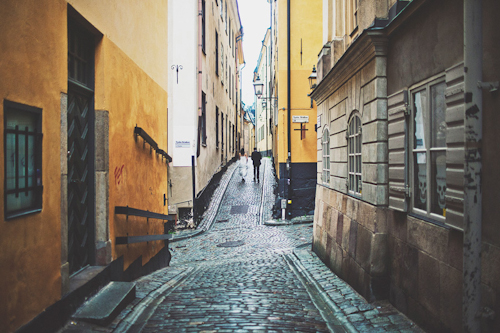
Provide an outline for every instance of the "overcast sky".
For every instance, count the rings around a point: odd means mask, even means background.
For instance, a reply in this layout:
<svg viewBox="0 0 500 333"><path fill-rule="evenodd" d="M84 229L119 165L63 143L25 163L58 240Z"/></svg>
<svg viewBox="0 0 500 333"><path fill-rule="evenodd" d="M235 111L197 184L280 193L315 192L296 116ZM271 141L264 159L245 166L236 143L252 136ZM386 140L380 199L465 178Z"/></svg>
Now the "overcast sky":
<svg viewBox="0 0 500 333"><path fill-rule="evenodd" d="M266 31L270 26L270 6L267 0L238 0L240 16L244 32L243 43L243 48L246 64L242 72L242 101L247 105L252 105L254 101L253 77L253 73L256 67L259 54Z"/></svg>

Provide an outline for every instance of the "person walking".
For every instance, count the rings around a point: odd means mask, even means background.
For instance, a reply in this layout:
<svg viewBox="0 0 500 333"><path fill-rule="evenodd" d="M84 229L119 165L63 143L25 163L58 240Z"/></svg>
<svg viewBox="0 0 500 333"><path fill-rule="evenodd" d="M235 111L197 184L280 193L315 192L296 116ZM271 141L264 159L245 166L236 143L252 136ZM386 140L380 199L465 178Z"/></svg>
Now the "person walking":
<svg viewBox="0 0 500 333"><path fill-rule="evenodd" d="M245 178L247 174L248 161L248 157L243 148L241 148L239 155L239 164L238 166L240 175L242 178L242 182L245 182Z"/></svg>
<svg viewBox="0 0 500 333"><path fill-rule="evenodd" d="M260 180L260 168L262 156L260 152L257 151L257 148L254 148L254 150L252 153L251 158L253 162L254 170L254 182L256 179L258 183Z"/></svg>

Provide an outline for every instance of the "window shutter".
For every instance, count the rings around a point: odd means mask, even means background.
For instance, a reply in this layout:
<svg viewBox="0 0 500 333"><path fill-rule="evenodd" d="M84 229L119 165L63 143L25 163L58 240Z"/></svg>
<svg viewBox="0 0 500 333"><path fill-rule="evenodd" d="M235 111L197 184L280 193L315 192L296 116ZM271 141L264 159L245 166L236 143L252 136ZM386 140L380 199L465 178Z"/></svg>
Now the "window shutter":
<svg viewBox="0 0 500 333"><path fill-rule="evenodd" d="M409 113L409 107L408 103L409 99L407 90L403 90L388 97L388 132L389 172L389 208L399 211L408 212L408 199L411 193L408 184L407 128L407 116Z"/></svg>
<svg viewBox="0 0 500 333"><path fill-rule="evenodd" d="M447 154L446 159L446 191L445 195L446 203L446 224L459 229L463 229L463 205L464 183L464 118L465 114L464 97L464 71L463 62L446 70L446 89L445 93L446 111L446 124L447 128L446 133Z"/></svg>

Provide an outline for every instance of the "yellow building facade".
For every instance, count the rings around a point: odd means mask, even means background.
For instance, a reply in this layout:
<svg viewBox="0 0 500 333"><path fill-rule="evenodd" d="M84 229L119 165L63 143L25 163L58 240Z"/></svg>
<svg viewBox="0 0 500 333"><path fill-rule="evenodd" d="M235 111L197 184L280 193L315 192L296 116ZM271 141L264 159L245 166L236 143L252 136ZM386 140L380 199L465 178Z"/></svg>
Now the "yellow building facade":
<svg viewBox="0 0 500 333"><path fill-rule="evenodd" d="M273 56L275 63L273 67L273 96L278 98L278 109L275 115L273 141L275 167L279 178L279 196L287 200L287 218L314 213L314 198L316 178L317 146L315 129L316 121L316 107L309 96L310 90L308 79L317 61L317 50L321 49L322 43L321 35L315 33L322 29L323 11L323 2L318 0L310 1L294 1L278 0L272 7L273 17L274 52Z"/></svg>
<svg viewBox="0 0 500 333"><path fill-rule="evenodd" d="M136 276L147 263L156 262L168 263L170 255L162 240L129 244L117 244L117 238L164 233L164 220L115 213L116 207L128 207L160 214L168 214L167 187L167 173L170 156L166 155L168 110L167 77L168 6L166 0L145 3L129 0L121 1L118 7L114 1L57 0L27 1L1 1L0 12L8 13L0 24L0 76L0 112L4 121L2 138L4 149L0 171L4 185L4 200L1 206L0 237L0 265L2 272L0 279L0 331L7 332L19 329L45 310L52 308L73 290L75 280L84 272L92 269L98 272L108 265L119 262L121 271L128 271L130 276Z"/></svg>

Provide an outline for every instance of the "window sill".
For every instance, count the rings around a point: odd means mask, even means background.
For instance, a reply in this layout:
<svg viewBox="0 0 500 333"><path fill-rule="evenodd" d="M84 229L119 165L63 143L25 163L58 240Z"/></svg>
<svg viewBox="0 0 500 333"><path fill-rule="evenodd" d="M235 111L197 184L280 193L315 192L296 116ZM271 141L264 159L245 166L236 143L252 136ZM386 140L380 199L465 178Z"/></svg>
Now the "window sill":
<svg viewBox="0 0 500 333"><path fill-rule="evenodd" d="M422 220L429 223L433 224L437 226L442 227L448 230L451 229L458 230L460 229L452 228L443 222L431 219L431 218L417 214L417 213L412 212L407 215L417 219Z"/></svg>
<svg viewBox="0 0 500 333"><path fill-rule="evenodd" d="M11 220L20 217L33 214L39 213L43 210L40 208L35 208L37 209L32 209L24 211L11 214L12 215L5 216L5 220Z"/></svg>
<svg viewBox="0 0 500 333"><path fill-rule="evenodd" d="M350 34L351 39L352 38L357 34L358 30L358 26L356 26Z"/></svg>
<svg viewBox="0 0 500 333"><path fill-rule="evenodd" d="M354 198L358 199L362 199L362 195L361 193L357 193L352 191L348 191L347 195L348 195Z"/></svg>

